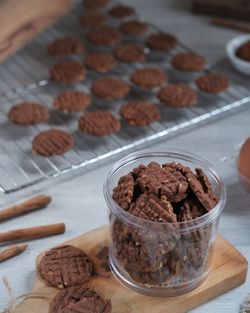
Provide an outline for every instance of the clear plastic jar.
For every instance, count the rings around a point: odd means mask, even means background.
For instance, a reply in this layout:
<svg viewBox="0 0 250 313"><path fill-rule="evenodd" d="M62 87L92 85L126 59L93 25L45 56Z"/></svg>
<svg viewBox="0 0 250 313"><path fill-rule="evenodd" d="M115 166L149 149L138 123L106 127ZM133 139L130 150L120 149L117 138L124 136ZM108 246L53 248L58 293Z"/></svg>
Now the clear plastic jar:
<svg viewBox="0 0 250 313"><path fill-rule="evenodd" d="M121 283L138 292L152 296L165 297L182 295L198 287L208 276L211 269L211 263L213 252L213 245L216 238L219 218L226 202L226 192L223 182L207 161L195 155L179 150L170 150L165 152L151 151L144 151L133 153L117 162L109 173L104 186L104 194L108 207L110 235L110 248L109 256L111 268L114 275ZM161 164L172 162L181 163L191 169L202 168L208 177L215 193L219 200L218 204L211 211L200 217L186 222L168 223L153 222L139 218L129 213L118 206L112 197L113 189L117 184L120 177L127 174L134 168L142 164L146 165L152 161Z"/></svg>

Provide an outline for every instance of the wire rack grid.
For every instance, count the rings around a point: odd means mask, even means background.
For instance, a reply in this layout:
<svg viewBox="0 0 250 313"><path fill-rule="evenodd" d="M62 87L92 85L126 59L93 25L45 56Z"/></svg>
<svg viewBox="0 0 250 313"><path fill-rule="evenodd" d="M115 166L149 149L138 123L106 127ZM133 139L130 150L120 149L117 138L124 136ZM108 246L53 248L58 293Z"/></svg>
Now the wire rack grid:
<svg viewBox="0 0 250 313"><path fill-rule="evenodd" d="M71 34L74 29L74 35L84 37L84 31L78 24L75 8L68 16L36 38L32 43L1 66L0 76L1 80L0 92L2 96L0 100L0 122L2 133L0 140L0 190L7 193L15 191L49 178L58 176L114 156L122 152L140 147L148 143L170 135L236 108L250 103L250 98L248 90L240 84L233 82L230 88L225 92L216 96L207 95L197 90L194 81L196 77L195 75L185 75L176 71L171 67L170 60L175 53L190 50L180 43L174 51L167 55L152 52L147 50L148 58L146 62L133 65L121 64L110 74L121 77L128 82L130 74L136 68L144 66L157 66L165 69L171 82L179 81L187 83L198 91L199 102L197 106L191 108L179 109L169 108L159 103L155 96L155 92L147 92L132 85L132 91L126 99L106 103L95 97L90 110L105 108L109 109L119 118L119 110L124 101L134 99L145 99L154 103L159 107L161 114L161 120L146 127L136 127L128 125L121 120L122 130L118 133L105 137L96 137L80 133L77 126L79 114L67 115L58 112L53 109L53 99L60 92L69 86L58 86L49 81L47 72L49 68L56 61L46 55L46 45L55 38ZM41 131L54 127L68 131L73 135L75 144L73 149L61 156L56 156L45 158L34 155L31 150L31 144L35 135ZM50 110L50 121L46 124L41 124L25 128L9 123L7 115L12 105L24 101L35 101L47 105ZM74 84L75 89L89 92L92 81L100 75L90 70L84 83ZM150 25L150 32L158 31L157 27ZM85 44L91 52L98 48ZM111 20L111 27L118 22Z"/></svg>

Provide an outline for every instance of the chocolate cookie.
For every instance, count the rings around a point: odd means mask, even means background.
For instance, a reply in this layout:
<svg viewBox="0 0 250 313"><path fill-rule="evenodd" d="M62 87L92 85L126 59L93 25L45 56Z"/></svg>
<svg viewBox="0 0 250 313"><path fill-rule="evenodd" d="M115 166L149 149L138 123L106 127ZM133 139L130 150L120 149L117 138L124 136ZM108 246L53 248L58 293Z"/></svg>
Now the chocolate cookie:
<svg viewBox="0 0 250 313"><path fill-rule="evenodd" d="M86 27L93 28L97 28L106 25L108 22L108 17L103 14L97 11L86 11L80 15L79 16L79 20L82 25Z"/></svg>
<svg viewBox="0 0 250 313"><path fill-rule="evenodd" d="M120 113L121 115L129 124L134 125L143 126L148 125L160 119L160 113L158 108L154 105L150 103L143 101L130 101L122 106Z"/></svg>
<svg viewBox="0 0 250 313"><path fill-rule="evenodd" d="M157 94L158 99L167 105L176 108L190 107L196 105L198 101L196 92L187 85L181 84L170 84L166 86L160 89L160 90Z"/></svg>
<svg viewBox="0 0 250 313"><path fill-rule="evenodd" d="M84 80L86 75L86 69L82 66L80 62L75 61L71 60L72 61L67 61L60 63L54 65L50 70L50 76L51 80L52 80L59 83L73 83Z"/></svg>
<svg viewBox="0 0 250 313"><path fill-rule="evenodd" d="M189 198L184 201L179 211L177 216L178 222L183 222L190 221L194 219L198 218L207 213L206 209L203 206L198 200L197 198L193 197L194 198Z"/></svg>
<svg viewBox="0 0 250 313"><path fill-rule="evenodd" d="M187 264L193 266L197 268L204 264L207 254L209 242L211 235L211 225L207 225L206 227L199 229L191 231L193 232L186 233L182 235L183 239L182 244L185 250L187 258ZM195 198L191 198L184 201L183 206L182 206L178 215L178 222L186 222L187 226L192 227L196 225L195 219L200 217L206 213L205 209L199 201Z"/></svg>
<svg viewBox="0 0 250 313"><path fill-rule="evenodd" d="M211 183L210 182L208 178L204 172L201 168L196 168L195 170L197 179L199 180L202 186L204 191L208 194L210 198L214 200L217 205L218 202L218 197L214 194Z"/></svg>
<svg viewBox="0 0 250 313"><path fill-rule="evenodd" d="M89 280L92 272L92 265L90 260L86 254L82 250L70 245L60 246L61 247L54 248L45 253L40 262L39 267L39 272L41 277L46 280L48 284L54 287L61 289L80 285Z"/></svg>
<svg viewBox="0 0 250 313"><path fill-rule="evenodd" d="M32 146L32 152L35 154L41 155L42 156L47 157L55 155L60 155L65 153L73 147L73 140L72 136L68 133L64 131L57 129L52 129L50 130L41 132L33 139Z"/></svg>
<svg viewBox="0 0 250 313"><path fill-rule="evenodd" d="M166 73L162 70L157 68L141 68L143 69L138 69L133 72L130 78L132 82L144 89L150 89L161 85L167 81L167 77Z"/></svg>
<svg viewBox="0 0 250 313"><path fill-rule="evenodd" d="M56 294L52 301L50 305L49 313L92 313L111 313L112 309L111 301L104 298L95 291L84 286L80 286L78 287L71 287L67 289L63 290Z"/></svg>
<svg viewBox="0 0 250 313"><path fill-rule="evenodd" d="M94 70L98 72L105 73L112 70L117 67L117 62L114 57L110 54L101 52L92 52L92 53L88 55L84 61L85 66L90 69Z"/></svg>
<svg viewBox="0 0 250 313"><path fill-rule="evenodd" d="M210 73L200 77L196 80L196 83L200 90L201 90L208 93L215 94L225 91L229 87L230 83L229 78L220 74L212 73Z"/></svg>
<svg viewBox="0 0 250 313"><path fill-rule="evenodd" d="M168 51L172 50L176 47L177 43L177 38L172 35L165 33L159 32L161 33L155 33L150 35L146 40L146 45L151 48L156 50L163 51Z"/></svg>
<svg viewBox="0 0 250 313"><path fill-rule="evenodd" d="M90 9L94 9L101 8L107 6L110 2L110 0L83 0L83 4L86 8Z"/></svg>
<svg viewBox="0 0 250 313"><path fill-rule="evenodd" d="M129 212L135 216L142 218L142 219L157 222L167 223L165 222L176 223L176 220L177 222L176 216L173 211L173 208L170 202L168 201L166 196L161 196L160 200L158 197L153 194L149 194L143 193L145 194L141 194L134 205L130 207L130 211Z"/></svg>
<svg viewBox="0 0 250 313"><path fill-rule="evenodd" d="M146 59L146 54L143 47L139 45L130 43L124 43L115 47L113 51L114 54L117 59L123 62L130 63L142 62L143 61Z"/></svg>
<svg viewBox="0 0 250 313"><path fill-rule="evenodd" d="M98 78L92 83L91 90L94 95L102 99L107 100L114 100L119 99L124 97L128 94L130 90L130 86L128 84L121 80L117 78L109 77L101 77L99 78Z"/></svg>
<svg viewBox="0 0 250 313"><path fill-rule="evenodd" d="M190 187L197 198L207 211L211 210L215 207L217 203L217 198L213 191L211 195L211 189L208 194L207 186L204 186L204 182L202 184L199 179L198 180L196 175L187 167L181 164L175 163L170 163L172 164L168 164L168 166L173 168L178 171L184 176L185 176L188 182L189 186Z"/></svg>
<svg viewBox="0 0 250 313"><path fill-rule="evenodd" d="M176 69L187 72L194 71L200 71L204 70L205 65L206 61L205 60L202 56L195 53L189 52L185 52L183 53L179 53L174 56L171 62L172 66Z"/></svg>
<svg viewBox="0 0 250 313"><path fill-rule="evenodd" d="M118 185L113 189L113 193L112 196L116 203L125 210L128 211L132 202L134 190L134 179L132 174L130 173L126 175L119 178Z"/></svg>
<svg viewBox="0 0 250 313"><path fill-rule="evenodd" d="M139 172L138 177L136 181L138 184L142 192L148 192L152 193L156 195L167 196L168 200L175 202L177 198L179 202L186 197L186 192L188 187L188 183L184 176L184 175L179 176L167 167L161 167L158 163L151 162L143 169Z"/></svg>
<svg viewBox="0 0 250 313"><path fill-rule="evenodd" d="M57 56L62 57L68 56L76 54L81 54L84 50L84 46L80 39L72 37L63 37L65 38L60 38L55 40L48 45L48 53L53 56Z"/></svg>
<svg viewBox="0 0 250 313"><path fill-rule="evenodd" d="M239 47L236 51L236 56L237 56L243 60L250 62L250 40L247 41Z"/></svg>
<svg viewBox="0 0 250 313"><path fill-rule="evenodd" d="M54 102L54 106L57 110L62 112L64 113L68 113L79 112L84 110L90 105L91 101L91 96L81 91L75 90L69 90L62 92L55 98Z"/></svg>
<svg viewBox="0 0 250 313"><path fill-rule="evenodd" d="M46 107L41 104L32 102L25 102L13 106L9 112L8 115L9 118L13 123L25 126L31 125L43 122L46 122L49 118L49 111Z"/></svg>
<svg viewBox="0 0 250 313"><path fill-rule="evenodd" d="M112 228L112 236L114 244L114 253L121 265L129 274L136 273L145 272L145 273L157 271L162 268L165 253L170 251L175 247L177 238L173 237L175 233L173 228L171 229L172 223L165 223L162 227L162 232L158 230L158 234L163 235L157 238L157 230L152 222L152 229L148 228L148 230L138 229L130 224L126 226L116 219ZM158 248L156 250L156 244Z"/></svg>
<svg viewBox="0 0 250 313"><path fill-rule="evenodd" d="M120 31L125 34L127 35L134 36L138 36L142 35L148 31L148 24L143 22L137 21L127 21L129 22L124 22L120 27Z"/></svg>
<svg viewBox="0 0 250 313"><path fill-rule="evenodd" d="M121 126L119 121L111 112L105 111L96 111L94 112L88 112L81 117L79 121L79 130L86 133L97 136L105 136L119 131Z"/></svg>
<svg viewBox="0 0 250 313"><path fill-rule="evenodd" d="M109 10L109 14L113 17L118 18L116 19L121 19L126 17L130 17L131 16L136 15L136 12L134 8L130 6L122 4L118 4L114 6Z"/></svg>
<svg viewBox="0 0 250 313"><path fill-rule="evenodd" d="M109 263L109 248L106 246L102 246L104 247L98 247L98 249L94 248L93 251L90 252L91 259L93 264L94 273L99 276L102 277L106 277L106 278L110 277L111 273Z"/></svg>
<svg viewBox="0 0 250 313"><path fill-rule="evenodd" d="M140 283L140 284L153 285L162 285L165 283L169 282L170 278L171 278L168 267L164 266L161 267L161 268L156 271L144 272L146 271L131 271L130 273L130 277L131 275L132 279Z"/></svg>
<svg viewBox="0 0 250 313"><path fill-rule="evenodd" d="M112 46L116 44L116 43L120 41L121 37L120 33L119 33L116 29L107 27L102 27L104 28L99 28L92 30L87 34L87 38L89 41L91 43L98 46Z"/></svg>

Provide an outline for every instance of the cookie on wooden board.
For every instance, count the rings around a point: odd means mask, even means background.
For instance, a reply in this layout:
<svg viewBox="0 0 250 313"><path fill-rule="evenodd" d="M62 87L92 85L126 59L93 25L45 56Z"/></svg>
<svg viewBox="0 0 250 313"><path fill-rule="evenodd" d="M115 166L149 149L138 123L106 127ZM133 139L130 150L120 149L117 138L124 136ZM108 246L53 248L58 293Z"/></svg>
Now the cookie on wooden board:
<svg viewBox="0 0 250 313"><path fill-rule="evenodd" d="M70 134L64 131L57 129L51 129L47 131L44 131L35 136L35 137L32 142L32 152L41 156L47 157L51 156L64 154L72 148L74 143L73 138Z"/></svg>
<svg viewBox="0 0 250 313"><path fill-rule="evenodd" d="M68 113L79 112L85 110L91 103L91 96L87 94L84 92L76 90L66 90L68 91L64 91L57 95L57 96L54 100L53 104L56 109L64 113Z"/></svg>
<svg viewBox="0 0 250 313"><path fill-rule="evenodd" d="M25 126L31 125L43 122L46 122L49 118L49 110L43 105L39 103L31 102L24 102L15 105L12 107L8 114L9 119L14 123L17 124Z"/></svg>
<svg viewBox="0 0 250 313"><path fill-rule="evenodd" d="M63 290L57 293L50 304L49 313L111 313L112 307L111 301L104 298L94 290L90 289L83 285L84 286L73 287Z"/></svg>
<svg viewBox="0 0 250 313"><path fill-rule="evenodd" d="M98 245L92 248L90 252L89 253L91 260L93 264L93 272L98 276L107 278L111 276L111 272L109 264L109 252L108 243L105 245Z"/></svg>
<svg viewBox="0 0 250 313"><path fill-rule="evenodd" d="M56 82L59 83L73 83L81 81L85 79L86 74L86 70L80 62L71 60L69 60L59 63L58 63L51 67L50 72L50 76L51 80Z"/></svg>
<svg viewBox="0 0 250 313"><path fill-rule="evenodd" d="M55 56L64 57L76 54L81 54L84 50L84 46L82 42L79 38L71 37L62 37L64 38L59 38L55 40L48 45L48 52L51 56Z"/></svg>
<svg viewBox="0 0 250 313"><path fill-rule="evenodd" d="M46 252L42 258L39 265L39 273L42 278L47 281L48 284L57 288L62 289L70 287L82 285L83 283L88 281L93 269L92 264L89 258L85 252L78 248L69 245L65 245L54 248Z"/></svg>
<svg viewBox="0 0 250 313"><path fill-rule="evenodd" d="M99 111L85 113L79 120L79 130L86 133L97 136L104 136L109 135L120 130L121 126L119 121L111 112L107 111L103 111L99 110Z"/></svg>

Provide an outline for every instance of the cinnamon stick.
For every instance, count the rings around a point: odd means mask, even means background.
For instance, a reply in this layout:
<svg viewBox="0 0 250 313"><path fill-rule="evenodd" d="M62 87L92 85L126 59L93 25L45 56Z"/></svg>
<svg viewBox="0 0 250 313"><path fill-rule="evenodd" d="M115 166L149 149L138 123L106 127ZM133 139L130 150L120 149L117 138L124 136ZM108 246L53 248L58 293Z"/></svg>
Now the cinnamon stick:
<svg viewBox="0 0 250 313"><path fill-rule="evenodd" d="M229 21L228 21L225 19L214 17L211 22L212 22L212 24L223 27L240 31L250 33L250 27L237 23Z"/></svg>
<svg viewBox="0 0 250 313"><path fill-rule="evenodd" d="M22 244L24 245L19 245L13 246L4 250L0 250L0 262L2 262L9 259L14 257L20 254L26 250L28 246L27 244Z"/></svg>
<svg viewBox="0 0 250 313"><path fill-rule="evenodd" d="M24 214L43 208L48 205L51 201L51 197L50 197L43 195L39 195L30 199L10 207L0 211L0 222L20 215Z"/></svg>
<svg viewBox="0 0 250 313"><path fill-rule="evenodd" d="M65 225L64 223L60 223L58 224L54 224L34 227L22 229L18 229L0 233L0 244L15 241L25 240L36 239L40 238L54 235L61 234L65 232Z"/></svg>

